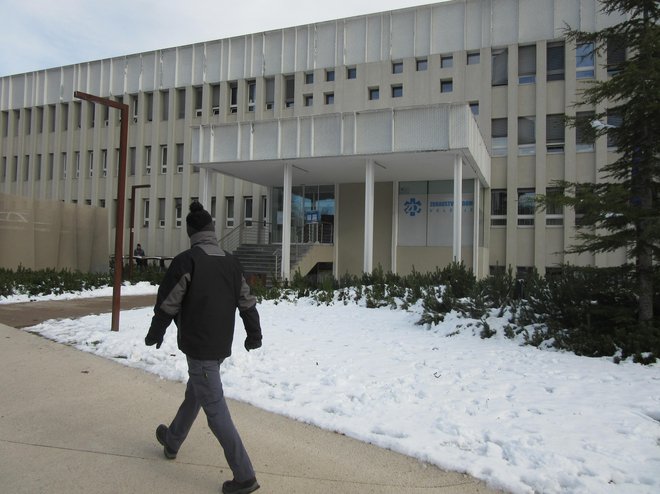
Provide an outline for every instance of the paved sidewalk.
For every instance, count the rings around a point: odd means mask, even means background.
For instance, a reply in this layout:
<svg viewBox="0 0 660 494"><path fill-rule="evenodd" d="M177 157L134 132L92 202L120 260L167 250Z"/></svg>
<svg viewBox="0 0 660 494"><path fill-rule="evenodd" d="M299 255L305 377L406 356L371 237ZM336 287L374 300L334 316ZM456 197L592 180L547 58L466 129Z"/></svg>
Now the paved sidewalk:
<svg viewBox="0 0 660 494"><path fill-rule="evenodd" d="M9 494L36 493L64 494L113 493L167 494L172 493L218 493L222 481L231 478L219 445L210 432L202 412L174 462L165 459L154 435L156 425L171 419L183 396L184 384L164 380L154 375L118 364L3 324L11 317L15 326L34 321L77 315L82 306L89 313L110 311L110 304L103 310L106 301L97 299L66 302L38 302L0 306L0 458L1 491ZM228 401L233 417L252 458L263 493L427 493L460 494L493 493L484 484L464 474L447 472L404 456L237 402ZM122 308L150 305L154 298L123 297Z"/></svg>

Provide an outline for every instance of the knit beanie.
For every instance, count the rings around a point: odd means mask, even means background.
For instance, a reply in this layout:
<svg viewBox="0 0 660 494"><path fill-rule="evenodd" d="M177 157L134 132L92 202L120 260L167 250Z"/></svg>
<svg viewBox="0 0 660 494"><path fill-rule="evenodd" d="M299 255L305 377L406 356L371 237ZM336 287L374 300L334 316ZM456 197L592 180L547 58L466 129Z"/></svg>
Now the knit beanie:
<svg viewBox="0 0 660 494"><path fill-rule="evenodd" d="M190 211L186 218L187 232L189 237L198 232L203 231L214 231L213 221L211 216L198 201L193 201L190 206Z"/></svg>

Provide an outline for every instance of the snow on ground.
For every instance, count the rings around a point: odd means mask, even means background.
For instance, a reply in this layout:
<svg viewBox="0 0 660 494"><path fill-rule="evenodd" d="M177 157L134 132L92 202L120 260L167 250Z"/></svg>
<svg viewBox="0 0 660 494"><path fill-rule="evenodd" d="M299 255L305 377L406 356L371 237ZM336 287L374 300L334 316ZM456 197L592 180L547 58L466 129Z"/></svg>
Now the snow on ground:
<svg viewBox="0 0 660 494"><path fill-rule="evenodd" d="M496 487L515 493L660 493L660 367L584 357L525 346L501 336L506 320L492 316L487 323L499 333L491 339L481 339L473 321L449 314L439 326L428 328L416 325L420 310L369 309L352 303L320 306L308 298L293 302L265 301L259 305L265 346L248 354L243 348L244 330L238 317L232 357L222 363L223 381L228 397L409 455L446 469L464 471ZM51 339L181 382L188 378L185 359L176 346L175 327L170 326L161 350L142 343L151 319L151 308L122 311L119 332L109 332L111 314L89 316L74 320L49 321L28 329ZM147 292L156 288L134 288Z"/></svg>

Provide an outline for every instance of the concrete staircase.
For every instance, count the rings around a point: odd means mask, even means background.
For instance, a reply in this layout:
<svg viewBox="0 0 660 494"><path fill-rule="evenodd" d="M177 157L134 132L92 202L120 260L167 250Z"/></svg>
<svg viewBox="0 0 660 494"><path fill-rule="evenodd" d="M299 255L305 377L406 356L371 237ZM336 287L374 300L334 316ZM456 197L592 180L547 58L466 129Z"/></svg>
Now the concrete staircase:
<svg viewBox="0 0 660 494"><path fill-rule="evenodd" d="M260 279L265 286L272 286L275 277L279 278L280 273L281 253L281 245L249 244L241 244L233 253L239 260L243 267L248 283L256 278ZM305 245L294 245L291 250L291 263L292 271L298 265L308 251L311 246Z"/></svg>

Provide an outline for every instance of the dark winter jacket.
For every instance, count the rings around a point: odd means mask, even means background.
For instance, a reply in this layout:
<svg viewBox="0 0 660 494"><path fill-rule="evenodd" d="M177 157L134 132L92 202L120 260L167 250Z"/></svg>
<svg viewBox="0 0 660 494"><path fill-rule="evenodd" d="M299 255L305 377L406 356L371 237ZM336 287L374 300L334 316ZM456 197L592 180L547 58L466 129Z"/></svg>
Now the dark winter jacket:
<svg viewBox="0 0 660 494"><path fill-rule="evenodd" d="M226 253L218 246L214 232L204 231L191 235L191 248L177 255L172 261L159 288L150 329L145 340L148 344L161 343L167 328L173 320L178 328L178 348L189 357L198 360L220 360L230 356L234 332L236 308L242 318L247 335L245 345L247 349L259 348L262 337L259 316L256 307L256 299L251 295L239 262L234 256Z"/></svg>

